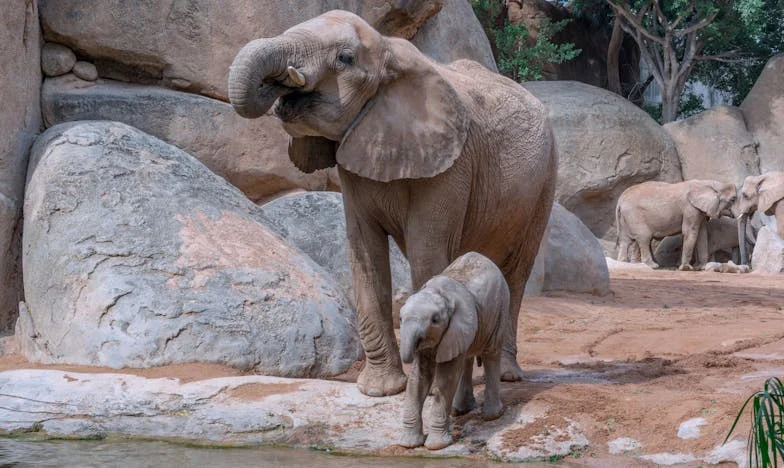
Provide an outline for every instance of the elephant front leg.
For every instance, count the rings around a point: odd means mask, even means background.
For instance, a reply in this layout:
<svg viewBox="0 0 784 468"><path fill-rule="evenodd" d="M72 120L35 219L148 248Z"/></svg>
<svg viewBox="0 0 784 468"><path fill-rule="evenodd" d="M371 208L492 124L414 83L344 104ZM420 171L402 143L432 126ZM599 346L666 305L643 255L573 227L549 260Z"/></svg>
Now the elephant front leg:
<svg viewBox="0 0 784 468"><path fill-rule="evenodd" d="M466 414L477 407L473 392L472 377L474 358L468 358L465 361L455 397L453 403L453 414L458 415Z"/></svg>
<svg viewBox="0 0 784 468"><path fill-rule="evenodd" d="M465 362L464 357L460 356L451 361L439 364L436 368L435 383L433 390L433 401L429 431L425 443L425 447L430 450L437 450L449 446L453 441L450 425L450 416L452 404L458 382L461 376L461 369Z"/></svg>
<svg viewBox="0 0 784 468"><path fill-rule="evenodd" d="M379 225L370 219L364 219L356 214L352 207L350 199L346 196L345 203L348 244L348 251L354 289L354 303L357 309L360 336L366 357L365 365L357 379L358 388L364 394L370 396L382 396L398 394L406 388L406 377L403 372L393 326L391 300L391 277L389 259L389 248L387 235Z"/></svg>
<svg viewBox="0 0 784 468"><path fill-rule="evenodd" d="M496 352L492 354L486 354L482 357L485 369L485 393L482 414L483 419L488 420L498 419L503 413L503 404L500 396L501 366L501 362L500 353Z"/></svg>
<svg viewBox="0 0 784 468"><path fill-rule="evenodd" d="M683 239L682 252L680 264L678 269L682 271L691 271L694 269L691 265L692 258L698 239L700 230L705 229L702 225L706 222L701 219L696 221L688 222L685 219L682 229ZM705 251L707 251L707 236L706 241Z"/></svg>
<svg viewBox="0 0 784 468"><path fill-rule="evenodd" d="M711 252L709 251L708 238L708 222L704 222L700 225L695 245L696 261L696 267L699 271L708 263Z"/></svg>
<svg viewBox="0 0 784 468"><path fill-rule="evenodd" d="M422 416L423 405L431 385L435 366L434 356L430 353L418 353L411 368L406 390L403 418L403 432L400 441L401 446L411 448L422 446L425 440L423 431Z"/></svg>

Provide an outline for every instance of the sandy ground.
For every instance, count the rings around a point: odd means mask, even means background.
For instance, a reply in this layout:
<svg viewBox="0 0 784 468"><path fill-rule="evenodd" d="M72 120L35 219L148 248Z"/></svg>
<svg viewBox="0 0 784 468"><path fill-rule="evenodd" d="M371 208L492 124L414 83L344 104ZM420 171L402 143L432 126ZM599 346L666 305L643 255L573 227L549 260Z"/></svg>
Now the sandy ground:
<svg viewBox="0 0 784 468"><path fill-rule="evenodd" d="M608 453L607 442L625 436L642 443L642 453L707 453L723 440L742 402L770 376L784 377L784 282L782 277L753 274L740 275L705 272L647 271L612 271L612 293L603 297L570 293L551 293L544 297L525 298L518 334L519 361L526 372L526 382L502 384L504 401L508 405L522 404L527 408L547 408L547 415L505 436L509 448L563 424L564 417L581 425L591 445L563 461L600 466L644 466L643 460L635 459L631 465ZM222 366L189 364L152 369L119 371L149 377L174 377L187 381L244 374ZM102 368L33 365L14 355L0 357L0 371L22 368L51 368L79 372L108 372ZM684 440L677 435L680 424L692 418L704 418L699 437ZM238 390L236 396L248 400L288 389L247 387ZM458 419L455 430L459 433L463 424L477 417L471 414ZM353 380L358 367L336 380ZM475 392L482 394L482 379L477 375ZM745 425L735 438L745 440Z"/></svg>

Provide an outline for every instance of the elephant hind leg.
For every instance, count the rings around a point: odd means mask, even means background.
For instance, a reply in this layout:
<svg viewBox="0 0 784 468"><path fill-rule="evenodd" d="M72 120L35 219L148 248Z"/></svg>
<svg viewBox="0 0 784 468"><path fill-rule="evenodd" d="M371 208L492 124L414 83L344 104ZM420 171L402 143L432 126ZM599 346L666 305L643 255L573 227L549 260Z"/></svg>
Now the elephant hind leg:
<svg viewBox="0 0 784 468"><path fill-rule="evenodd" d="M642 261L649 266L654 269L658 269L659 265L654 262L651 247L652 236L648 235L643 235L636 239L639 246Z"/></svg>

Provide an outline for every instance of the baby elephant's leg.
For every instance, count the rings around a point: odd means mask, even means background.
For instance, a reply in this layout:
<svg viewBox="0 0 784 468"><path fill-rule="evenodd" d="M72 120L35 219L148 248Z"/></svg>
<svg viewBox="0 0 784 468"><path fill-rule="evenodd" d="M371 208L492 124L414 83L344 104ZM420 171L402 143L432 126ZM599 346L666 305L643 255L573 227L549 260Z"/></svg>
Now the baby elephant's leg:
<svg viewBox="0 0 784 468"><path fill-rule="evenodd" d="M483 355L482 359L485 370L485 393L482 413L483 419L488 420L496 419L502 415L504 410L500 395L500 380L501 356L499 352Z"/></svg>
<svg viewBox="0 0 784 468"><path fill-rule="evenodd" d="M449 446L453 441L450 426L450 416L452 404L458 382L461 376L461 371L466 359L459 357L450 361L439 364L436 369L431 418L431 423L425 445L428 450L437 450Z"/></svg>
<svg viewBox="0 0 784 468"><path fill-rule="evenodd" d="M434 355L421 353L416 356L410 370L406 388L406 395L404 404L403 425L403 430L399 445L409 448L413 448L423 445L424 441L422 418L422 408L431 384L435 367Z"/></svg>
<svg viewBox="0 0 784 468"><path fill-rule="evenodd" d="M474 358L469 358L465 360L462 374L452 406L453 406L453 415L462 415L467 413L476 408L477 404L473 394L472 375Z"/></svg>

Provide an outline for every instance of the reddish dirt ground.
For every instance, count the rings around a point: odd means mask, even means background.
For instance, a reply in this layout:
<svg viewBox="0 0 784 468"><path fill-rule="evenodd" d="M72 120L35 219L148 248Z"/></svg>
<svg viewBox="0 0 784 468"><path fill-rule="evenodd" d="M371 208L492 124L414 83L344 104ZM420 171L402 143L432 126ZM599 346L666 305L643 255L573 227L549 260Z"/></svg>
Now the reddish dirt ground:
<svg viewBox="0 0 784 468"><path fill-rule="evenodd" d="M612 273L612 293L602 297L571 293L553 293L524 300L518 335L519 360L528 378L523 382L502 384L504 402L508 405L524 404L523 409L545 409L546 415L508 438L509 446L518 444L555 426L564 427L564 417L579 423L591 444L585 451L563 460L570 464L602 466L646 466L643 460L608 455L607 442L619 437L630 437L644 444L641 453L691 453L700 457L722 442L742 402L770 376L784 377L784 282L780 276L664 271L616 271ZM176 377L186 381L244 374L236 370L216 365L188 364L151 369L131 369L118 371L150 377ZM22 367L55 368L81 372L119 372L102 368L33 365L16 356L0 357L0 371ZM680 423L698 417L706 419L699 438L684 440L676 437ZM238 388L241 396L274 393L283 389ZM354 381L360 367L359 363L337 380ZM744 419L735 438L745 440L747 426ZM474 415L458 418L456 430ZM476 393L481 393L481 377L477 377Z"/></svg>

